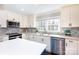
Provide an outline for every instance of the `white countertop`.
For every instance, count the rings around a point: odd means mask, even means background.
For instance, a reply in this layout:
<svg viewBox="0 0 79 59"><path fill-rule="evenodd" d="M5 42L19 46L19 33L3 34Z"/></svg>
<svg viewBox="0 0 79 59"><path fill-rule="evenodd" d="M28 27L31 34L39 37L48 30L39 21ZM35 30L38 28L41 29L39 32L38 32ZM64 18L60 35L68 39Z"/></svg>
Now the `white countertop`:
<svg viewBox="0 0 79 59"><path fill-rule="evenodd" d="M23 39L17 38L17 39L5 41L0 43L0 54L3 55L7 54L8 55L39 55L43 52L46 47L46 45L44 44L31 41Z"/></svg>
<svg viewBox="0 0 79 59"><path fill-rule="evenodd" d="M60 35L50 34L46 34L34 33L29 33L30 36L33 35L37 36L35 35L40 36L44 36L55 37L63 38L72 39L79 40L79 37L77 36L70 36Z"/></svg>
<svg viewBox="0 0 79 59"><path fill-rule="evenodd" d="M48 34L43 34L43 36L45 36L56 37L62 38L73 39L79 40L79 37L74 36L70 36L60 35Z"/></svg>

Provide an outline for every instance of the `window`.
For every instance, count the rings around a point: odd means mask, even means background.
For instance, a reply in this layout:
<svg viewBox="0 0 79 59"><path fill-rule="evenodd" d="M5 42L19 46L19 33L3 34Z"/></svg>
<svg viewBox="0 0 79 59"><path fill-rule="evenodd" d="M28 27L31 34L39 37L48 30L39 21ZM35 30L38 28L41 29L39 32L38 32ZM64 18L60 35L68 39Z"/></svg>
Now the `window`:
<svg viewBox="0 0 79 59"><path fill-rule="evenodd" d="M55 16L53 17L41 18L37 19L36 24L36 28L37 26L38 31L49 32L59 32L60 30L60 20L59 16Z"/></svg>
<svg viewBox="0 0 79 59"><path fill-rule="evenodd" d="M45 24L46 24L44 20L39 20L36 22L36 26L39 31L45 31L45 26L46 28Z"/></svg>
<svg viewBox="0 0 79 59"><path fill-rule="evenodd" d="M59 32L60 30L60 24L59 19L60 21L59 17L52 17L54 18L49 18L47 21L47 31L50 32Z"/></svg>

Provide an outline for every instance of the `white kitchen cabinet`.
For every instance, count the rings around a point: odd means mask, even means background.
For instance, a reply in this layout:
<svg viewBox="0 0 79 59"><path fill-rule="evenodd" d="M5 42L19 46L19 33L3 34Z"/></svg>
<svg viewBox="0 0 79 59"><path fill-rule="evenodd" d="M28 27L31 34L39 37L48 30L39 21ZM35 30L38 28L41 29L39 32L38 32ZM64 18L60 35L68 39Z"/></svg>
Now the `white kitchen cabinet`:
<svg viewBox="0 0 79 59"><path fill-rule="evenodd" d="M33 34L32 36L32 33L23 33L22 38L25 39L33 41L35 41L35 37L36 38Z"/></svg>
<svg viewBox="0 0 79 59"><path fill-rule="evenodd" d="M51 46L50 39L51 41L50 37L44 37L44 40L41 41L47 45L46 50L46 51L51 52Z"/></svg>
<svg viewBox="0 0 79 59"><path fill-rule="evenodd" d="M20 24L20 28L26 28L27 26L27 16L14 13L9 13L12 14L7 16L9 16L8 19L9 20L16 22L19 22Z"/></svg>
<svg viewBox="0 0 79 59"><path fill-rule="evenodd" d="M72 27L79 27L79 5L73 5L75 6L71 6L71 11L70 9L71 15L70 19L71 18Z"/></svg>
<svg viewBox="0 0 79 59"><path fill-rule="evenodd" d="M0 42L6 41L9 40L9 36L7 35L3 35L1 36L0 37Z"/></svg>
<svg viewBox="0 0 79 59"><path fill-rule="evenodd" d="M28 33L23 33L22 36L22 38L28 40L32 40L32 35Z"/></svg>
<svg viewBox="0 0 79 59"><path fill-rule="evenodd" d="M27 16L18 14L17 13L9 12L8 13L8 20L16 22L20 22L20 28L26 28L27 24Z"/></svg>
<svg viewBox="0 0 79 59"><path fill-rule="evenodd" d="M38 36L37 40L36 38L37 42L43 43L47 45L46 50L46 51L51 52L50 40L50 37L42 36Z"/></svg>
<svg viewBox="0 0 79 59"><path fill-rule="evenodd" d="M46 44L47 45L46 50L46 51L51 52L50 39L51 38L47 36L35 35L29 34L29 36L27 35L28 38L26 39L33 41L40 43Z"/></svg>
<svg viewBox="0 0 79 59"><path fill-rule="evenodd" d="M47 45L46 50L46 51L51 52L50 49L51 51L50 41L50 37L44 36L37 36L36 40L34 40L40 43L43 43Z"/></svg>
<svg viewBox="0 0 79 59"><path fill-rule="evenodd" d="M42 42L43 40L42 36L38 36L36 35L34 40L37 42L42 43L44 42Z"/></svg>
<svg viewBox="0 0 79 59"><path fill-rule="evenodd" d="M33 41L35 41L41 43L41 36L34 35L36 36L33 37Z"/></svg>
<svg viewBox="0 0 79 59"><path fill-rule="evenodd" d="M1 35L0 37L0 42L3 42Z"/></svg>
<svg viewBox="0 0 79 59"><path fill-rule="evenodd" d="M7 20L12 21L13 21L14 17L13 13L8 11L7 12Z"/></svg>
<svg viewBox="0 0 79 59"><path fill-rule="evenodd" d="M7 27L7 20L16 22L20 22L20 28L26 28L27 26L27 16L19 14L5 10L0 10L0 27Z"/></svg>
<svg viewBox="0 0 79 59"><path fill-rule="evenodd" d="M9 36L8 35L4 35L6 36L3 36L3 41L5 41L9 40Z"/></svg>
<svg viewBox="0 0 79 59"><path fill-rule="evenodd" d="M27 21L27 27L36 27L36 15L29 15Z"/></svg>
<svg viewBox="0 0 79 59"><path fill-rule="evenodd" d="M36 36L36 39L35 37L34 41L45 44L47 45L46 50L46 51L51 52L50 49L51 51L50 41L50 37L44 36Z"/></svg>
<svg viewBox="0 0 79 59"><path fill-rule="evenodd" d="M7 20L17 22L19 22L19 20L21 16L21 15L14 12L6 11L7 13Z"/></svg>
<svg viewBox="0 0 79 59"><path fill-rule="evenodd" d="M79 5L68 5L70 6L66 6L61 9L61 18L60 23L61 25L59 26L64 27L79 27Z"/></svg>
<svg viewBox="0 0 79 59"><path fill-rule="evenodd" d="M41 40L42 40L41 36L34 35L30 35L29 38L29 40L37 42L42 43Z"/></svg>
<svg viewBox="0 0 79 59"><path fill-rule="evenodd" d="M65 7L61 9L61 13L60 26L63 27L69 27L70 19L70 7Z"/></svg>
<svg viewBox="0 0 79 59"><path fill-rule="evenodd" d="M77 50L78 56L79 54L79 41L78 39Z"/></svg>
<svg viewBox="0 0 79 59"><path fill-rule="evenodd" d="M19 20L20 22L20 28L26 28L27 26L27 17L25 16L20 16Z"/></svg>
<svg viewBox="0 0 79 59"><path fill-rule="evenodd" d="M7 12L5 11L0 10L0 27L7 27L7 26L6 23L7 25L6 19L7 21Z"/></svg>
<svg viewBox="0 0 79 59"><path fill-rule="evenodd" d="M68 55L77 55L77 51L78 53L77 48L77 42L78 44L77 40L71 39L65 39L65 54Z"/></svg>
<svg viewBox="0 0 79 59"><path fill-rule="evenodd" d="M22 33L22 37L23 39L27 39L27 37L25 33Z"/></svg>

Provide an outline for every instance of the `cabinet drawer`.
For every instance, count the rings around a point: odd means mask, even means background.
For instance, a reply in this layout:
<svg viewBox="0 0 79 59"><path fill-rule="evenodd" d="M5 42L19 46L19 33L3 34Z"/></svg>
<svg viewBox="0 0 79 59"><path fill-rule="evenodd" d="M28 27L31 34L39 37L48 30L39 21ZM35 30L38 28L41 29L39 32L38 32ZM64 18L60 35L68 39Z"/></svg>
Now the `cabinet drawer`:
<svg viewBox="0 0 79 59"><path fill-rule="evenodd" d="M3 37L3 41L5 41L9 40L9 37L7 36L5 37Z"/></svg>

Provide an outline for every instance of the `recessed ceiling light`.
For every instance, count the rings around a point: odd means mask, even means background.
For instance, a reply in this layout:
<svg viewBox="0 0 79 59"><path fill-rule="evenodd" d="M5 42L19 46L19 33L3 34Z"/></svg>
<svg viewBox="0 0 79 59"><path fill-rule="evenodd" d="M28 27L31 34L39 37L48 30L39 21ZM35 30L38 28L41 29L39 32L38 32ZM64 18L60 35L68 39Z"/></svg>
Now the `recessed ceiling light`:
<svg viewBox="0 0 79 59"><path fill-rule="evenodd" d="M24 11L24 9L21 9L21 11Z"/></svg>

